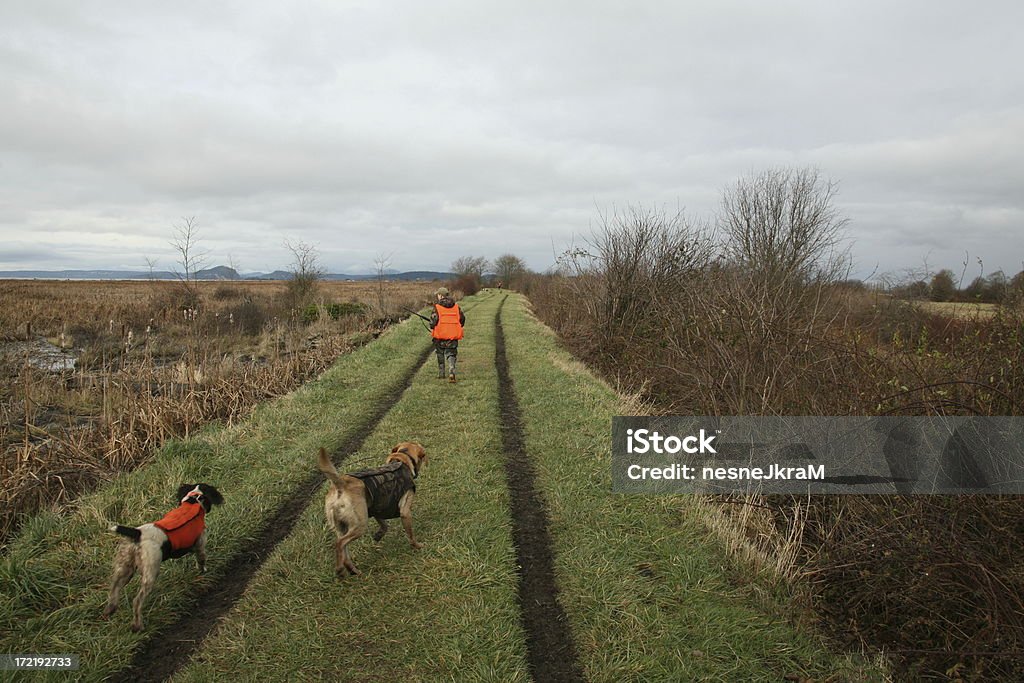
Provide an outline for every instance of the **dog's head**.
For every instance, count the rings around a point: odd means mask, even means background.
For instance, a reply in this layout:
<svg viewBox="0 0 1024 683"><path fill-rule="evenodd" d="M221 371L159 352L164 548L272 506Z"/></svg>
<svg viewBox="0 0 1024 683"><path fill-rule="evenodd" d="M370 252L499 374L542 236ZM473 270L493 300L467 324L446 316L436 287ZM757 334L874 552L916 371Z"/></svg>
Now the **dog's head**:
<svg viewBox="0 0 1024 683"><path fill-rule="evenodd" d="M387 457L386 462L399 461L407 465L411 470L414 477L417 477L420 471L427 461L427 455L422 445L415 442L401 442L395 446Z"/></svg>
<svg viewBox="0 0 1024 683"><path fill-rule="evenodd" d="M204 483L199 483L195 484L182 484L179 488L177 492L178 503L192 502L202 504L206 512L209 512L213 505L219 505L223 503L223 497L217 489L211 485Z"/></svg>

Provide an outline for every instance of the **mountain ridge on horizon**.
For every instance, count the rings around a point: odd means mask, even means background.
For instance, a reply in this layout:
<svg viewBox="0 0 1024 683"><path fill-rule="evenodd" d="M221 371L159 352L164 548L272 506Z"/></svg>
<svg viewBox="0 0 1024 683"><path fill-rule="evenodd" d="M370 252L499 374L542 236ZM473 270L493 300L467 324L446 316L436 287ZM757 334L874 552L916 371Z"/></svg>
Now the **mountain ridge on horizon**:
<svg viewBox="0 0 1024 683"><path fill-rule="evenodd" d="M48 270L38 269L0 271L0 279L126 280L178 280L183 279L181 275L172 271L142 271L95 269L90 270L82 269ZM192 279L204 281L288 280L292 277L291 271L277 270L268 273L257 272L241 273L228 266L221 265L196 271ZM449 279L454 277L454 273L428 270L399 272L392 269L383 273L384 279L411 280L426 280ZM378 278L377 273L362 274L326 273L320 277L325 280L374 280Z"/></svg>

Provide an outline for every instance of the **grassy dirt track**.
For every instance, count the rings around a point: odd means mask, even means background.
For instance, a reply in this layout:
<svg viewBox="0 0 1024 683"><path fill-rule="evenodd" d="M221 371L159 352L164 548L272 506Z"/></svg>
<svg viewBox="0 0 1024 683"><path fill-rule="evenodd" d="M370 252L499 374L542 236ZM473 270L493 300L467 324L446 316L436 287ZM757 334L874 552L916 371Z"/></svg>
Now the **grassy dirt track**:
<svg viewBox="0 0 1024 683"><path fill-rule="evenodd" d="M459 383L453 386L436 378L436 362L428 358L409 390L358 452L351 455L352 469L379 464L396 441L415 440L426 446L429 462L417 483L417 498L413 508L414 530L424 549L412 550L397 522L379 544L367 535L350 545L353 561L363 574L338 581L333 574L333 533L326 528L322 504L325 484L299 522L294 534L280 545L219 631L203 645L195 661L174 680L205 681L231 671L252 671L276 680L350 680L354 681L453 680L528 681L515 590L513 553L496 409L497 381L493 360L493 320L498 301L491 296L467 312L467 335L459 350Z"/></svg>
<svg viewBox="0 0 1024 683"><path fill-rule="evenodd" d="M205 682L234 674L244 680L461 681L527 681L531 679L529 621L517 587L524 570L517 566L509 486L506 480L495 344L496 318L503 330L511 387L518 401L525 455L531 460L550 535L554 577L583 678L594 681L779 680L791 675L820 680L882 680L881 672L828 650L818 639L789 625L781 604L728 560L682 497L622 497L610 493L610 417L623 409L618 397L557 347L553 335L530 315L522 296L489 291L466 301L467 331L459 352L459 383L438 381L433 355L420 365L430 340L416 319L401 324L284 400L265 405L252 419L229 429L212 428L192 440L169 445L153 463L84 498L70 516L42 515L29 522L0 563L0 653L76 653L82 657L82 680L144 679L148 641L168 636L207 588L226 582L230 558L252 552L252 578L221 612L210 634L191 644L155 678ZM379 544L368 534L349 547L361 575L339 581L333 574L333 534L324 524L322 483L304 500L288 501L315 470L315 450L356 443L354 452L334 452L342 472L377 465L396 441L417 440L426 446L430 462L418 480L413 525L423 550L411 549L397 520ZM209 480L224 492L227 503L209 516L209 576L198 579L192 558L165 563L155 593L145 605L146 631L131 634L128 599L134 596L138 579L129 584L121 609L108 624L99 620L115 540L102 530L108 520L139 524L163 513L179 480ZM271 550L252 547L269 521L288 504L295 506L294 528Z"/></svg>

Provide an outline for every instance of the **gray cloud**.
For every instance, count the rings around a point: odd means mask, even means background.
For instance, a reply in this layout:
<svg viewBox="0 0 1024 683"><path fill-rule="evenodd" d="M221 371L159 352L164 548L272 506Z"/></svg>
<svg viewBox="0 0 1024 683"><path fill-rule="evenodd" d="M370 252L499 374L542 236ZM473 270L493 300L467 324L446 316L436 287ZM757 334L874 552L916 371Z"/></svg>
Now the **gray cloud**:
<svg viewBox="0 0 1024 683"><path fill-rule="evenodd" d="M302 7L258 2L177 7L43 1L7 7L0 33L0 259L6 267L138 267L148 255L169 267L174 254L167 241L182 216L197 216L212 263L234 258L243 269L274 269L288 264L285 237L316 243L331 270L370 270L377 255L390 254L395 268L445 268L457 255L517 253L536 269L551 265L553 253L587 230L600 209L633 204L685 206L690 216L712 216L724 186L752 170L779 165L813 165L842 184L837 202L847 216L859 273L916 266L927 256L934 267L957 266L965 252L1014 273L1024 258L1022 187L1024 180L1024 51L1014 35L1024 16L1019 3L884 2L520 3L504 6L450 0L437 3L303 3Z"/></svg>

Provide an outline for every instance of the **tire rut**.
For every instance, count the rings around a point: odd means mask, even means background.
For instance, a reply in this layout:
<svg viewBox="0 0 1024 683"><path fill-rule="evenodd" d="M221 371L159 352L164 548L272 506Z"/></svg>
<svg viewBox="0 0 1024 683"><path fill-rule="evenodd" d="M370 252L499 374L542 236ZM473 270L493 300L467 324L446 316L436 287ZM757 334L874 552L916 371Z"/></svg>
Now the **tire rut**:
<svg viewBox="0 0 1024 683"><path fill-rule="evenodd" d="M175 622L152 633L147 641L136 653L131 664L110 679L116 681L164 681L186 664L208 635L215 629L220 618L227 613L244 593L251 579L280 542L290 534L298 519L312 501L313 494L323 485L324 477L316 471L295 488L285 504L261 529L249 546L230 560L221 579L197 596L195 603ZM339 446L331 456L338 465L338 454L349 454L359 450L365 440L411 385L414 377L432 352L432 347L427 347L413 366L391 390L385 393L365 426Z"/></svg>
<svg viewBox="0 0 1024 683"><path fill-rule="evenodd" d="M510 376L501 317L505 299L499 305L495 320L495 351L499 385L499 406L505 469L510 495L510 509L513 527L512 531L518 569L518 598L522 622L526 635L528 666L533 680L544 683L551 681L584 681L566 614L558 601L558 592L554 569L554 556L545 504L535 484L536 476L526 449L521 414L513 383Z"/></svg>

